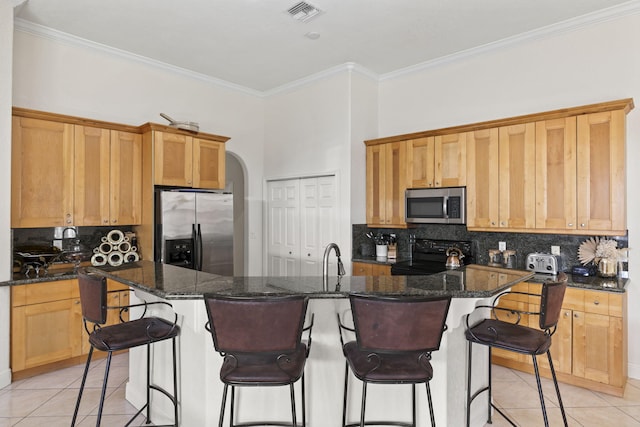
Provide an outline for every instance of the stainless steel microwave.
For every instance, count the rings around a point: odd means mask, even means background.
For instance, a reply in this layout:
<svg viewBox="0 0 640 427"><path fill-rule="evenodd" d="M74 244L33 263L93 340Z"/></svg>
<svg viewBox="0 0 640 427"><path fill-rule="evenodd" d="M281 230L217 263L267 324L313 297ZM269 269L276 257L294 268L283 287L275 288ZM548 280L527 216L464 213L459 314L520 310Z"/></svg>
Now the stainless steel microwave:
<svg viewBox="0 0 640 427"><path fill-rule="evenodd" d="M415 223L426 224L430 223L447 224L466 224L466 187L448 187L446 188L407 189L405 195L405 221L408 223Z"/></svg>

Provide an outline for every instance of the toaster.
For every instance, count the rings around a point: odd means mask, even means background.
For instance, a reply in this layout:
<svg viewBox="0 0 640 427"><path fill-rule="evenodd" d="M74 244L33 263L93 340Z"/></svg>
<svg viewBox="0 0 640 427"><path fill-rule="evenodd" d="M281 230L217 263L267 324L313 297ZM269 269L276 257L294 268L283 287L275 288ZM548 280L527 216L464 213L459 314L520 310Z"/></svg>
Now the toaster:
<svg viewBox="0 0 640 427"><path fill-rule="evenodd" d="M527 255L526 262L526 269L538 273L542 273L554 275L558 274L562 268L561 256L543 253L531 253Z"/></svg>

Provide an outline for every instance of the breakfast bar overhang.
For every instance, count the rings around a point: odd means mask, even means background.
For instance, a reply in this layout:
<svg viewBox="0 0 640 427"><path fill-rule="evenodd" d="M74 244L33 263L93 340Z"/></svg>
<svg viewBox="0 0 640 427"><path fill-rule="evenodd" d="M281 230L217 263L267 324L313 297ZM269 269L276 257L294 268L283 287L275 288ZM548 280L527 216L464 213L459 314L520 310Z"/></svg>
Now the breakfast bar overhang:
<svg viewBox="0 0 640 427"><path fill-rule="evenodd" d="M312 337L313 342L305 373L307 400L307 423L309 427L340 426L345 363L340 343L336 314L349 317L349 293L400 295L451 295L452 300L440 349L432 354L433 378L430 382L437 426L465 426L466 362L465 316L473 311L476 306L488 303L495 295L532 276L532 272L473 265L428 276L354 276L329 280L329 290L323 290L323 277L223 277L159 263L141 261L117 268L88 268L92 272L133 287L137 298L148 301L161 300L168 301L178 315L181 332L178 354L178 390L180 425L188 427L216 425L223 385L218 377L222 359L214 350L211 335L205 328L207 316L203 300L203 294L239 295L237 296L304 294L310 297L307 317L315 315ZM288 389L284 386L266 393L259 388L244 388L238 390L239 422L261 419L283 420L289 416ZM404 385L372 387L368 391L367 419L410 419L411 387ZM146 348L134 348L129 353L129 380L125 397L135 406L140 408L145 400L145 375ZM168 386L170 380L170 346L157 345L154 349L154 381ZM475 351L473 361L473 389L487 383L487 352ZM159 398L152 401L152 422L157 423L171 420L171 404ZM358 418L361 387L349 387L347 421ZM479 399L472 405L471 426L483 426L487 418L487 406ZM425 389L418 387L418 425L430 425ZM149 314L162 316L164 308Z"/></svg>

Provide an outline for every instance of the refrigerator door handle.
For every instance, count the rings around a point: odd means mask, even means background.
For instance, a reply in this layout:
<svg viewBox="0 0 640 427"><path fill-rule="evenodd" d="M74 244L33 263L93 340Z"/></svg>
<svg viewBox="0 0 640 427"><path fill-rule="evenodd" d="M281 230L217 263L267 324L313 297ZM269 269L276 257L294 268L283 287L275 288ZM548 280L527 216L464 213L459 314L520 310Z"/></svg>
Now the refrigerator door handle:
<svg viewBox="0 0 640 427"><path fill-rule="evenodd" d="M195 270L199 270L198 259L198 237L196 231L196 224L192 224L192 231L193 251L192 268Z"/></svg>
<svg viewBox="0 0 640 427"><path fill-rule="evenodd" d="M198 246L197 263L198 263L197 270L201 271L202 270L203 260L203 244L202 239L201 224L197 224L197 248Z"/></svg>

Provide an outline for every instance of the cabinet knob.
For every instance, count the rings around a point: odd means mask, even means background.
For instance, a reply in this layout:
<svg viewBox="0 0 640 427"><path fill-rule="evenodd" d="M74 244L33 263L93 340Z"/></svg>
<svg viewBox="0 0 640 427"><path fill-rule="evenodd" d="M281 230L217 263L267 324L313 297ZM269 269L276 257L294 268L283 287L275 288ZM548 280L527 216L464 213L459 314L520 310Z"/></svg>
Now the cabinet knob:
<svg viewBox="0 0 640 427"><path fill-rule="evenodd" d="M311 255L309 252L307 256L310 257Z"/></svg>
<svg viewBox="0 0 640 427"><path fill-rule="evenodd" d="M573 223L568 223L568 227L573 227Z"/></svg>
<svg viewBox="0 0 640 427"><path fill-rule="evenodd" d="M569 316L569 312L564 312L564 317L568 317Z"/></svg>
<svg viewBox="0 0 640 427"><path fill-rule="evenodd" d="M438 182L436 182L436 186L439 186L441 184Z"/></svg>
<svg viewBox="0 0 640 427"><path fill-rule="evenodd" d="M491 224L493 226L495 226L495 222L492 221Z"/></svg>
<svg viewBox="0 0 640 427"><path fill-rule="evenodd" d="M113 219L115 220L112 220L113 224L116 224L117 223L117 219Z"/></svg>
<svg viewBox="0 0 640 427"><path fill-rule="evenodd" d="M289 251L289 255L293 254L291 253L293 252Z"/></svg>
<svg viewBox="0 0 640 427"><path fill-rule="evenodd" d="M577 318L579 317L578 313L574 313L574 317Z"/></svg>
<svg viewBox="0 0 640 427"><path fill-rule="evenodd" d="M107 219L105 219L103 220L104 224L108 224L109 222L109 220Z"/></svg>
<svg viewBox="0 0 640 427"><path fill-rule="evenodd" d="M583 223L580 224L581 227L585 227L587 225Z"/></svg>
<svg viewBox="0 0 640 427"><path fill-rule="evenodd" d="M81 303L80 302L79 300L75 300L74 303L75 304L77 305Z"/></svg>
<svg viewBox="0 0 640 427"><path fill-rule="evenodd" d="M598 300L595 300L594 303L594 305L599 305L600 304Z"/></svg>
<svg viewBox="0 0 640 427"><path fill-rule="evenodd" d="M501 222L501 226L505 226L505 223L503 222Z"/></svg>

